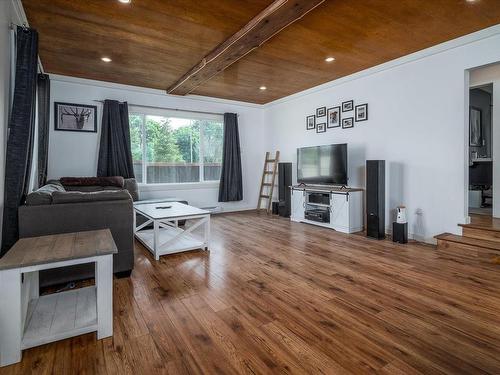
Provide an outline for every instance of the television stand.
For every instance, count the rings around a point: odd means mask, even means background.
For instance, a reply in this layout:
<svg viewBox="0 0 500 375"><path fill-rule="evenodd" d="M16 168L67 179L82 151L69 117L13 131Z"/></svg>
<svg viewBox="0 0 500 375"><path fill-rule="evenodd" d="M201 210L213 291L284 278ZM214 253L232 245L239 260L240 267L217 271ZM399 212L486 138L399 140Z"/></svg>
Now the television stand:
<svg viewBox="0 0 500 375"><path fill-rule="evenodd" d="M345 233L355 233L363 230L363 190L358 188L351 188L344 186L336 186L320 185L310 186L302 184L289 187L291 190L292 201L291 220L297 222L302 222L332 229Z"/></svg>

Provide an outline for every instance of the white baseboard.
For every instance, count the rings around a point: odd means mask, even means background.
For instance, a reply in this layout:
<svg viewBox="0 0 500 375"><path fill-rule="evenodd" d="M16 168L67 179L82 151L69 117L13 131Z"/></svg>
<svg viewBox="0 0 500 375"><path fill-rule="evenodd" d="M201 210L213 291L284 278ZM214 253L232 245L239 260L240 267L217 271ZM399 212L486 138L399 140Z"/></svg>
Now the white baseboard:
<svg viewBox="0 0 500 375"><path fill-rule="evenodd" d="M420 235L419 235L409 232L408 234L408 238L409 240L413 240L417 242L435 245L437 244L437 240L433 237L429 238L426 238ZM385 231L386 235L393 237L392 236L392 228L388 227L386 227Z"/></svg>
<svg viewBox="0 0 500 375"><path fill-rule="evenodd" d="M236 212L243 211L241 212L255 210L257 209L254 207L248 207L250 206L234 208L223 207L221 206L219 211L214 213L215 214L229 213L234 212Z"/></svg>

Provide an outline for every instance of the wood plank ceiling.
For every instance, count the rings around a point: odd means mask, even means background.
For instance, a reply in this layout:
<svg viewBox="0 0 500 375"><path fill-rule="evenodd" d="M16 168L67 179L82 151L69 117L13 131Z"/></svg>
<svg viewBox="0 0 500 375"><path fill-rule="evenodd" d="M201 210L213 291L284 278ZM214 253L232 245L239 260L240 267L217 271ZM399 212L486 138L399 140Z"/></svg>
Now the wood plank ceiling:
<svg viewBox="0 0 500 375"><path fill-rule="evenodd" d="M262 104L362 70L463 35L500 23L500 8L498 0L478 0L471 2L464 0L421 1L417 0L327 0L302 18L284 29L261 46L196 88L190 93ZM47 72L165 90L176 82L211 51L238 31L270 4L271 0L242 1L238 0L132 0L130 4L123 4L116 0L22 0L30 25L39 31L41 60ZM99 59L104 56L111 57L112 63L105 63ZM334 56L336 61L329 63L324 62L327 56ZM267 90L259 90L259 86L266 86Z"/></svg>

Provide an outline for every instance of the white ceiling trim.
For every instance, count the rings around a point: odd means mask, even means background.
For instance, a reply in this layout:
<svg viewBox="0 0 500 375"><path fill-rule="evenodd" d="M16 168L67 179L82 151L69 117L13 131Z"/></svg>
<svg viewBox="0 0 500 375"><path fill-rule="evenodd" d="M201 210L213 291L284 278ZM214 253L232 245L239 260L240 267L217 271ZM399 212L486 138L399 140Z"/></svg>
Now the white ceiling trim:
<svg viewBox="0 0 500 375"><path fill-rule="evenodd" d="M206 96L194 95L189 95L183 96L166 94L165 90L155 89L137 86L128 85L117 83L104 81L94 80L83 78L54 74L50 74L51 81L55 81L79 84L84 85L101 87L106 88L126 90L165 97L169 97L181 100L192 101L198 101L231 105L235 105L253 108L261 108L263 105L252 103Z"/></svg>

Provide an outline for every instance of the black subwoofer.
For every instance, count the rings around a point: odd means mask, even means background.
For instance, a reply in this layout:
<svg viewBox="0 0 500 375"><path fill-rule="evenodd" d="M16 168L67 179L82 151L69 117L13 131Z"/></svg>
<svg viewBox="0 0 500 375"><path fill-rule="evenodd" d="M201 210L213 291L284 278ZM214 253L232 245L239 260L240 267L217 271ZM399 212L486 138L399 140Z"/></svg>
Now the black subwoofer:
<svg viewBox="0 0 500 375"><path fill-rule="evenodd" d="M367 224L367 236L378 239L383 239L385 236L385 160L366 160L366 202Z"/></svg>
<svg viewBox="0 0 500 375"><path fill-rule="evenodd" d="M279 202L272 202L272 214L274 215L278 215L279 213Z"/></svg>
<svg viewBox="0 0 500 375"><path fill-rule="evenodd" d="M393 242L397 242L402 244L406 244L408 241L408 224L406 223L399 223L395 222L393 223L393 227L392 234Z"/></svg>

